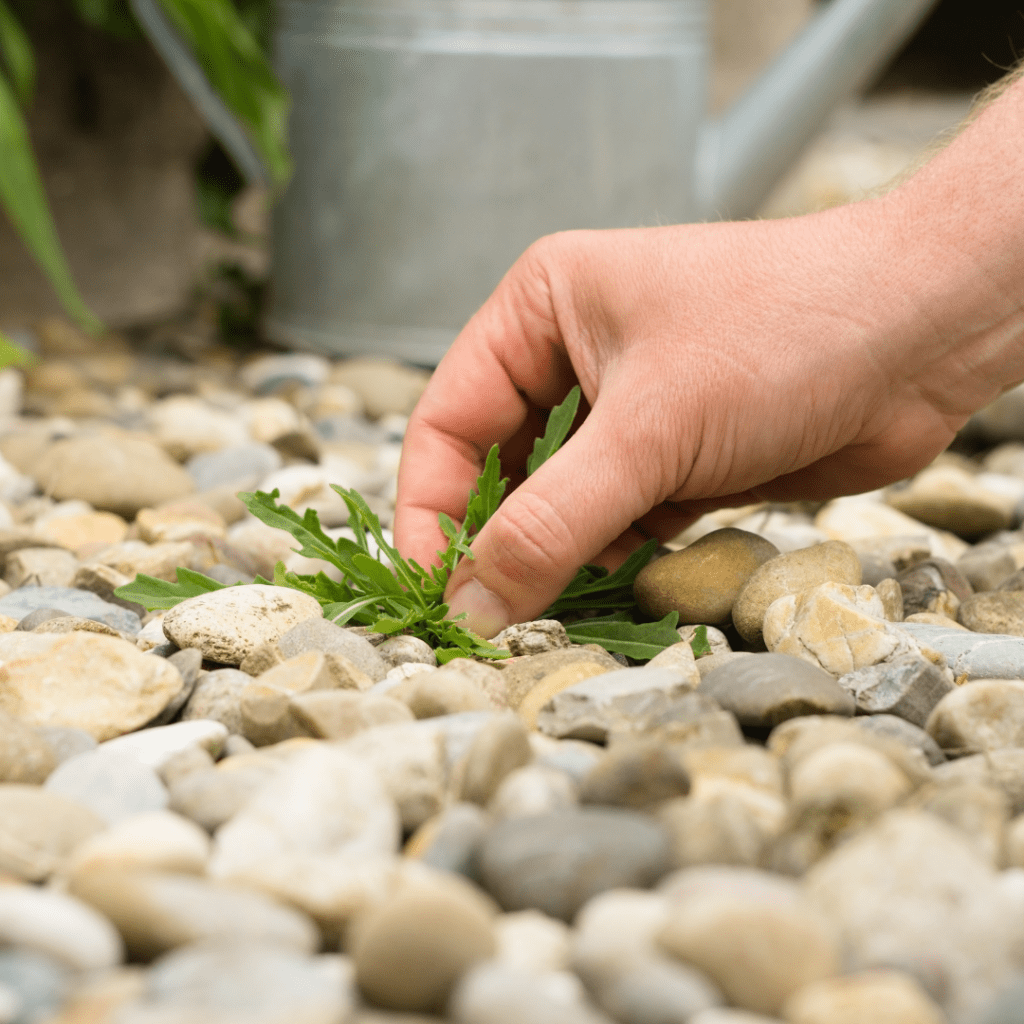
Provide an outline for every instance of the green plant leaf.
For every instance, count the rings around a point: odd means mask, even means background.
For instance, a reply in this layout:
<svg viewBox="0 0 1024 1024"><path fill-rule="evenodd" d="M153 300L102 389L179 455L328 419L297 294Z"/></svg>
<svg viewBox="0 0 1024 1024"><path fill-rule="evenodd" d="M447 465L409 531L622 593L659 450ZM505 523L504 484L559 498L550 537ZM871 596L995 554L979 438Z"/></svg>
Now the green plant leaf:
<svg viewBox="0 0 1024 1024"><path fill-rule="evenodd" d="M707 638L707 625L698 625L695 630L690 642L695 658L704 657L713 653Z"/></svg>
<svg viewBox="0 0 1024 1024"><path fill-rule="evenodd" d="M80 18L92 27L122 38L138 38L140 34L127 2L127 0L74 0L74 6Z"/></svg>
<svg viewBox="0 0 1024 1024"><path fill-rule="evenodd" d="M288 97L275 75L262 49L231 0L159 0L169 20L192 49L210 83L233 113L243 122L260 152L276 186L283 186L291 174L291 163L287 146L287 123Z"/></svg>
<svg viewBox="0 0 1024 1024"><path fill-rule="evenodd" d="M13 91L4 77L0 74L0 202L22 240L39 264L68 314L82 327L91 332L98 332L103 326L85 304L76 287L62 251L50 213L46 197L32 151L26 126Z"/></svg>
<svg viewBox="0 0 1024 1024"><path fill-rule="evenodd" d="M559 449L567 436L577 412L581 395L581 388L576 384L563 402L551 410L548 418L544 436L536 439L533 450L527 461L527 475L531 475Z"/></svg>
<svg viewBox="0 0 1024 1024"><path fill-rule="evenodd" d="M599 618L585 619L565 626L567 634L574 643L597 643L612 652L624 654L636 660L648 660L666 648L680 642L676 629L678 621L678 613L673 611L656 623L635 623L623 612Z"/></svg>
<svg viewBox="0 0 1024 1024"><path fill-rule="evenodd" d="M149 611L169 609L185 599L225 588L226 585L197 572L180 567L176 569L177 584L140 573L129 583L123 585L115 590L114 594L118 597L141 605Z"/></svg>
<svg viewBox="0 0 1024 1024"><path fill-rule="evenodd" d="M0 369L10 366L28 366L36 363L36 357L32 354L19 346L0 332Z"/></svg>
<svg viewBox="0 0 1024 1024"><path fill-rule="evenodd" d="M483 471L477 480L476 489L470 491L464 528L468 531L478 532L494 513L497 509L504 495L509 479L501 477L501 467L499 453L499 447L496 443L489 451Z"/></svg>
<svg viewBox="0 0 1024 1024"><path fill-rule="evenodd" d="M568 612L586 610L607 610L628 609L634 607L633 584L638 573L646 566L657 547L658 542L652 538L638 549L613 573L596 566L583 566L560 596L542 615L543 618L552 618Z"/></svg>
<svg viewBox="0 0 1024 1024"><path fill-rule="evenodd" d="M5 69L18 99L23 106L27 107L33 97L35 82L35 65L31 45L27 35L19 22L4 0L0 0L0 68Z"/></svg>

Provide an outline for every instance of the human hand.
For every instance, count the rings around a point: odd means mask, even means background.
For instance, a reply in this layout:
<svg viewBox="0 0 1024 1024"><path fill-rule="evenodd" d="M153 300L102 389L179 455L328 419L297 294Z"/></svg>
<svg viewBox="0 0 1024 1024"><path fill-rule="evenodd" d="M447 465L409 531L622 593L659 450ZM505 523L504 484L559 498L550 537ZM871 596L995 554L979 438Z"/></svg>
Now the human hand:
<svg viewBox="0 0 1024 1024"><path fill-rule="evenodd" d="M542 612L584 562L615 566L649 535L665 540L710 509L765 500L819 499L871 489L914 473L945 447L970 413L995 397L1008 380L1002 356L963 360L965 338L985 333L929 297L946 294L938 279L952 276L995 324L1001 314L970 266L958 273L955 253L925 257L912 245L895 199L887 198L792 220L559 234L543 239L528 250L460 335L440 364L409 423L399 478L396 537L402 552L426 564L445 543L436 521L439 510L458 520L490 445L500 443L503 468L515 488L473 543L475 560L462 560L446 590L452 614L468 612L468 625L486 636ZM523 466L548 410L579 382L586 414L562 449L526 481Z"/></svg>

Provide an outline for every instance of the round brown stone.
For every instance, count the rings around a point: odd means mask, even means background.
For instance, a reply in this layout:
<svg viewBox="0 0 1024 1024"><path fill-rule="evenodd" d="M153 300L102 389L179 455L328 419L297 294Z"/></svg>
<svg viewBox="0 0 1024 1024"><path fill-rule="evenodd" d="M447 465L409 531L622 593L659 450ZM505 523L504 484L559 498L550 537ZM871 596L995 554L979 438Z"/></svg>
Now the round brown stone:
<svg viewBox="0 0 1024 1024"><path fill-rule="evenodd" d="M678 612L680 624L698 623L720 625L729 622L736 597L758 567L780 553L774 544L756 534L735 528L724 528L708 534L681 550L657 559L639 573L634 584L634 594L638 603L646 614L659 618L674 610Z"/></svg>
<svg viewBox="0 0 1024 1024"><path fill-rule="evenodd" d="M959 620L965 627L975 632L1024 636L1024 591L1001 590L975 594L963 601L959 610Z"/></svg>

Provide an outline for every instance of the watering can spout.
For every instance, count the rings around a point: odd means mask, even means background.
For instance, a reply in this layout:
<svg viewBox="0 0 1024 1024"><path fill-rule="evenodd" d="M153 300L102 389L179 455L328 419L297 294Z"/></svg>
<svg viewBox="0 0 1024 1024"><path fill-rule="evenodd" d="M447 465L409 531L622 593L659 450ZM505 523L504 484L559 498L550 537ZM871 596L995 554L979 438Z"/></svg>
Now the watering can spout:
<svg viewBox="0 0 1024 1024"><path fill-rule="evenodd" d="M750 217L837 103L866 83L916 27L936 0L830 0L751 88L722 117L706 124L701 131L696 168L698 213L702 219Z"/></svg>

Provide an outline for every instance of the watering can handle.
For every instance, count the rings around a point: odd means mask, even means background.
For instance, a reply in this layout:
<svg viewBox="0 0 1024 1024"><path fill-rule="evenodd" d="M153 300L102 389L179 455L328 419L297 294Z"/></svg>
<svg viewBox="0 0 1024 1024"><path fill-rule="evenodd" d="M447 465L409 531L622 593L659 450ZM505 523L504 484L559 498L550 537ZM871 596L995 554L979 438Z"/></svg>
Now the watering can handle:
<svg viewBox="0 0 1024 1024"><path fill-rule="evenodd" d="M696 161L696 191L699 215L703 218L751 216L837 103L865 84L921 22L936 0L830 0L745 94L722 117L703 126Z"/></svg>
<svg viewBox="0 0 1024 1024"><path fill-rule="evenodd" d="M228 152L240 173L249 184L270 184L270 175L260 155L250 141L237 119L210 84L192 52L167 20L157 0L129 0L132 10L147 36L192 101L211 132Z"/></svg>

